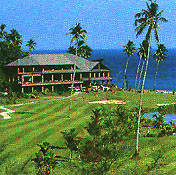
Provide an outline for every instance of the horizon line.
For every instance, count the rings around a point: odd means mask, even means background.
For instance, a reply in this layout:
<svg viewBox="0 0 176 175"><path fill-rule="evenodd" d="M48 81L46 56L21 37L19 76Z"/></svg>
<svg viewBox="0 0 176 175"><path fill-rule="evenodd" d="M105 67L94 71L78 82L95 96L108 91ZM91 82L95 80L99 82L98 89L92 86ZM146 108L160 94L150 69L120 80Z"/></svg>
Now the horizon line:
<svg viewBox="0 0 176 175"><path fill-rule="evenodd" d="M41 51L56 51L54 50L61 51L65 50L64 51L69 49L37 49L30 52ZM93 51L96 50L123 50L123 48L107 48L109 49L103 48L95 48L97 49L93 49ZM176 47L169 47L171 48L166 48L169 49L176 49ZM30 50L26 50L26 49L23 51L28 51ZM155 49L157 48L152 48L152 50Z"/></svg>

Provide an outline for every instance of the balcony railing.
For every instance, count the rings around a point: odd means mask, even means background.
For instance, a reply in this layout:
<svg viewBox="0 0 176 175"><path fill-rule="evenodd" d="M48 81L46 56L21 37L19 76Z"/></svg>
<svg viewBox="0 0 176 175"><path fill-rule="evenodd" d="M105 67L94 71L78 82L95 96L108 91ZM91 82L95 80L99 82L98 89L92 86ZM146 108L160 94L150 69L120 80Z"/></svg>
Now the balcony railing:
<svg viewBox="0 0 176 175"><path fill-rule="evenodd" d="M31 72L18 72L19 75L26 74L32 74L30 75L35 74L40 74L53 73L68 73L76 71L81 71L78 69L73 70L75 69L67 69L61 70L63 69L59 70L47 70L41 71L35 72L37 71Z"/></svg>
<svg viewBox="0 0 176 175"><path fill-rule="evenodd" d="M22 86L35 86L46 85L50 85L65 84L71 84L74 82L72 81L66 80L68 81L62 81L48 82L39 82L35 83L27 82L23 83ZM79 83L83 83L83 81L75 80L74 83L77 84Z"/></svg>
<svg viewBox="0 0 176 175"><path fill-rule="evenodd" d="M111 80L113 78L111 77L94 77L88 78L90 77L84 77L81 79L86 80Z"/></svg>

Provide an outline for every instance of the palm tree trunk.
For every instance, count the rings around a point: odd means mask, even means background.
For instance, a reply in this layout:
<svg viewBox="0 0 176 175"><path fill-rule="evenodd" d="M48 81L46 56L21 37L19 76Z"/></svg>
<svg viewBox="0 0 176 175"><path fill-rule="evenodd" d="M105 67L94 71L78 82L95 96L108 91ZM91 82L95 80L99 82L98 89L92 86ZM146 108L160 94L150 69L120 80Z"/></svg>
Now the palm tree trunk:
<svg viewBox="0 0 176 175"><path fill-rule="evenodd" d="M137 87L137 83L139 71L140 66L141 62L141 58L142 58L140 55L139 63L138 64L136 76L135 83L135 90Z"/></svg>
<svg viewBox="0 0 176 175"><path fill-rule="evenodd" d="M156 81L158 70L159 66L159 62L157 60L156 70L154 82L154 90L156 90Z"/></svg>
<svg viewBox="0 0 176 175"><path fill-rule="evenodd" d="M146 75L148 66L150 53L151 39L151 32L150 34L149 40L148 51L146 61L145 70L143 79L141 92L140 97L139 113L138 120L137 130L136 143L136 155L139 155L139 138L140 122L141 115L143 100L144 88Z"/></svg>
<svg viewBox="0 0 176 175"><path fill-rule="evenodd" d="M75 70L76 67L74 63L74 68L73 72L74 70L73 75L73 80L71 90L71 95L72 97L73 92L74 84L76 71ZM72 104L72 99L70 102L69 108L69 112L68 117L70 117L70 112ZM78 39L77 41L76 54L77 57L77 51L78 47L77 49L78 45ZM71 99L71 97L69 98Z"/></svg>
<svg viewBox="0 0 176 175"><path fill-rule="evenodd" d="M141 70L138 84L137 89L140 89L140 85L143 72L143 68L144 68L145 61L144 60L142 66Z"/></svg>
<svg viewBox="0 0 176 175"><path fill-rule="evenodd" d="M126 86L126 78L127 80L126 74L129 60L129 56L128 56L125 69L124 74L123 87L125 90Z"/></svg>

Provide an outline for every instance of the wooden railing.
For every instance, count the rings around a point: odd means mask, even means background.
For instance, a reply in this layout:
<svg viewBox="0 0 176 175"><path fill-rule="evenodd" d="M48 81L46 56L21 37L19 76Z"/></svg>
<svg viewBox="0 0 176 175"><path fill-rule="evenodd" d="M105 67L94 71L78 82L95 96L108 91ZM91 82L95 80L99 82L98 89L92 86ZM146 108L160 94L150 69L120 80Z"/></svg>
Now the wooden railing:
<svg viewBox="0 0 176 175"><path fill-rule="evenodd" d="M76 70L72 69L62 69L64 70L61 69L59 70L48 70L40 71L36 72L38 71L30 72L18 72L18 74L37 74L48 73L46 72L50 73L54 73L57 72L55 73L60 72L70 72L79 71L79 69L74 69Z"/></svg>
<svg viewBox="0 0 176 175"><path fill-rule="evenodd" d="M65 84L72 84L73 82L74 81L71 81L67 80L69 81L64 81L50 82L39 82L35 83L27 82L22 84L22 86L35 86L46 85L50 85ZM77 83L83 83L83 81L76 80L75 82L74 80L75 85Z"/></svg>
<svg viewBox="0 0 176 175"><path fill-rule="evenodd" d="M105 80L112 79L112 77L106 77L108 76L104 77L90 77L92 78L88 77L84 77L81 79L86 80Z"/></svg>

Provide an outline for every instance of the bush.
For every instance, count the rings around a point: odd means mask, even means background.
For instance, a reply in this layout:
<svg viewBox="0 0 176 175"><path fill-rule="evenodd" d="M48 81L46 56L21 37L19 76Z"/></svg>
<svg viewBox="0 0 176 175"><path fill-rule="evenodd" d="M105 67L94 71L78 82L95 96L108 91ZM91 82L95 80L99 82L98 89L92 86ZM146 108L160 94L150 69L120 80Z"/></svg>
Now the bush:
<svg viewBox="0 0 176 175"><path fill-rule="evenodd" d="M53 149L66 149L62 147L58 147L52 146L47 142L43 142L43 143L38 145L40 148L39 152L34 155L37 157L31 160L34 161L36 166L37 171L37 175L49 175L53 173L55 168L58 163L58 161L66 161L67 158L62 156L56 156L53 151Z"/></svg>
<svg viewBox="0 0 176 175"><path fill-rule="evenodd" d="M32 94L36 96L36 97L40 95L40 94L41 93L36 90L34 90Z"/></svg>
<svg viewBox="0 0 176 175"><path fill-rule="evenodd" d="M125 108L121 107L118 107L108 111L107 112L105 108L93 110L93 114L90 118L90 121L85 128L89 135L88 137L84 138L76 138L75 131L76 130L72 130L66 134L65 140L66 140L67 147L71 150L76 154L76 159L80 162L76 166L80 174L85 175L83 174L92 175L102 175L107 173L110 169L112 163L118 158L119 152L120 151L121 155L125 148L121 148L119 144L120 142L130 138L131 136L135 136L137 119L131 113L127 112ZM120 148L119 150L118 145Z"/></svg>

